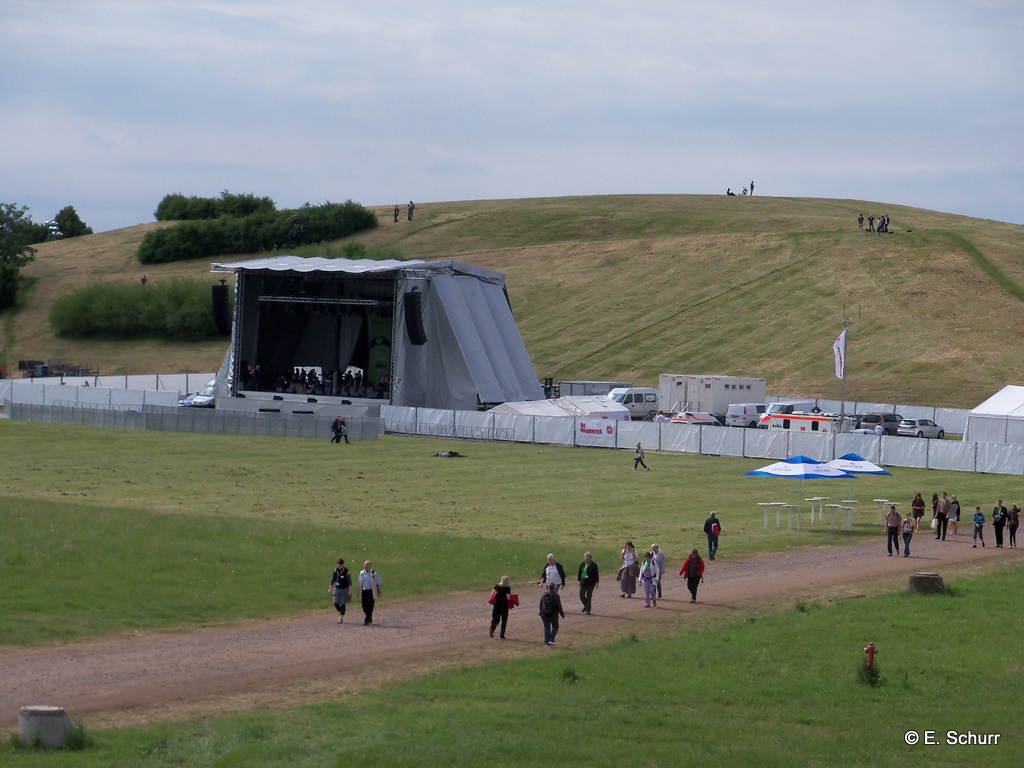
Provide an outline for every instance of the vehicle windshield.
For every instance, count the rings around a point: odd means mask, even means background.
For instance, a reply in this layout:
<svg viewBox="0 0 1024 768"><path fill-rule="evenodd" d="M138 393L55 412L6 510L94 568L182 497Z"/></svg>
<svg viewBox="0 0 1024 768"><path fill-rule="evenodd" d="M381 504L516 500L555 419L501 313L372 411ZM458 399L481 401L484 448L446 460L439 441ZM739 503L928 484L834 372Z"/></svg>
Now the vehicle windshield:
<svg viewBox="0 0 1024 768"><path fill-rule="evenodd" d="M609 397L614 401L619 403L623 402L625 395L624 393L609 393Z"/></svg>
<svg viewBox="0 0 1024 768"><path fill-rule="evenodd" d="M207 397L211 397L215 396L216 392L216 382L217 381L213 380L206 385L198 394Z"/></svg>

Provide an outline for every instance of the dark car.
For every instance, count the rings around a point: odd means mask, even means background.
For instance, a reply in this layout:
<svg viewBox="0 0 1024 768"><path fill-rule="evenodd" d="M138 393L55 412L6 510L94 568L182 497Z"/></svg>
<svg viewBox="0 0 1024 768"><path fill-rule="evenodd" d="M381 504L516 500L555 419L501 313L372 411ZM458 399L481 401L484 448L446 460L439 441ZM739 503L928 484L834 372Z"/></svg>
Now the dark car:
<svg viewBox="0 0 1024 768"><path fill-rule="evenodd" d="M858 429L868 429L873 430L881 422L884 434L889 435L896 435L902 418L899 414L891 413L869 413L862 416L857 426Z"/></svg>

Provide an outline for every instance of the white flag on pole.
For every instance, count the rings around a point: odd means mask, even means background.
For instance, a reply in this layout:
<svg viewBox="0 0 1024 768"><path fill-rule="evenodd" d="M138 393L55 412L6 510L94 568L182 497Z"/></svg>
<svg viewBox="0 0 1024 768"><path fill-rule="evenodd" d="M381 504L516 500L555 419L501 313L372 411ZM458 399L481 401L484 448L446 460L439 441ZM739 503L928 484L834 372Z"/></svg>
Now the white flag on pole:
<svg viewBox="0 0 1024 768"><path fill-rule="evenodd" d="M846 347L846 342L847 332L844 328L844 330L835 341L833 347L835 358L835 376L840 379L845 379Z"/></svg>

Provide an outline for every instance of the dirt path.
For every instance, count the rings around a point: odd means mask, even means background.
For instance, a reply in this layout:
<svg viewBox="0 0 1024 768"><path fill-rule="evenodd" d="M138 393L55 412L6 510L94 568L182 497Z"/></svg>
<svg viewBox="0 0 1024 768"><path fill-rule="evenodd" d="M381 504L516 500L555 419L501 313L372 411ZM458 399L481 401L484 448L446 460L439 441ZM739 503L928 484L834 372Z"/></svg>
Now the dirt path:
<svg viewBox="0 0 1024 768"><path fill-rule="evenodd" d="M621 599L614 581L605 580L595 596L593 616L581 616L573 584L563 596L566 613L559 636L559 650L543 647L536 606L541 591L535 585L515 585L524 605L511 614L506 642L486 637L490 609L485 602L487 583L479 593L450 595L443 599L391 603L387 592L377 606L374 626L363 627L357 602L344 625L338 625L329 602L322 611L279 619L180 632L144 633L53 647L0 651L0 729L16 729L20 706L43 704L64 706L72 716L98 728L201 716L258 707L281 707L348 694L436 669L583 647L627 632L652 633L699 621L729 620L803 599L819 600L897 590L906 587L908 573L922 570L939 572L947 580L1019 560L1020 550L972 549L969 535L961 534L942 544L924 532L914 538L911 558L885 557L883 540L842 547L810 548L734 561L727 554L709 565L697 604L691 604L682 579L675 575L683 558L670 554L670 574L659 607L645 610L642 598Z"/></svg>

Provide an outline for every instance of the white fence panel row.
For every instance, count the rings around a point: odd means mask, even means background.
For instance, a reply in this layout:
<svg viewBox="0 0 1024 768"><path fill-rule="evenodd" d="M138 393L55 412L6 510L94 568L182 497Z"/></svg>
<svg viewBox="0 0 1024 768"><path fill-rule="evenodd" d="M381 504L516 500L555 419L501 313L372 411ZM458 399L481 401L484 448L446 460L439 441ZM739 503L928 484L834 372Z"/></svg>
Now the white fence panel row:
<svg viewBox="0 0 1024 768"><path fill-rule="evenodd" d="M1024 475L1024 445L1008 445L854 434L814 434L781 430L760 430L705 427L681 424L531 416L514 414L460 413L427 409L383 406L381 412L386 431L393 432L464 438L466 429L476 430L485 439L508 439L516 442L625 449L632 450L638 442L651 451L742 457L774 461L801 454L823 462L848 453L855 453L872 462L885 466ZM503 436L487 438L491 433Z"/></svg>

